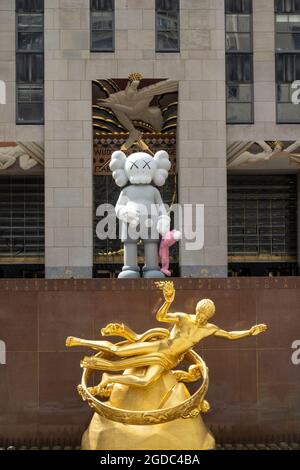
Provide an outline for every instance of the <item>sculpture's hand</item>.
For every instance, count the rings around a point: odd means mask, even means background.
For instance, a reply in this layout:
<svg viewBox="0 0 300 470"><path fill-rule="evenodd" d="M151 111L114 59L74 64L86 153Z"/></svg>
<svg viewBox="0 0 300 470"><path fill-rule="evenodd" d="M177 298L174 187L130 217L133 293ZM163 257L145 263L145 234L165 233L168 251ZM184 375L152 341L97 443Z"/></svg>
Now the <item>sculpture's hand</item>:
<svg viewBox="0 0 300 470"><path fill-rule="evenodd" d="M267 329L267 325L263 324L253 326L250 330L250 334L251 336L255 336L266 331Z"/></svg>
<svg viewBox="0 0 300 470"><path fill-rule="evenodd" d="M163 294L166 302L171 303L174 301L175 295L176 291L175 293L174 283L171 281L164 281L160 282L157 282L156 285L159 288L163 291Z"/></svg>
<svg viewBox="0 0 300 470"><path fill-rule="evenodd" d="M66 343L65 343L67 347L69 347L80 346L81 344L80 339L78 338L73 337L69 337L66 339Z"/></svg>

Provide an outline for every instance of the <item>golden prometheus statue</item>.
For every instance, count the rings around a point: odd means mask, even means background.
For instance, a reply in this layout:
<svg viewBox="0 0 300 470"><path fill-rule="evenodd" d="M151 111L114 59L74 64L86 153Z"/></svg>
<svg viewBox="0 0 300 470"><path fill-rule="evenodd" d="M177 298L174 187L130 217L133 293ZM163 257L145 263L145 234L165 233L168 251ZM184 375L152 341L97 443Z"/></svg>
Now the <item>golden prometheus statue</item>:
<svg viewBox="0 0 300 470"><path fill-rule="evenodd" d="M232 340L258 335L266 330L267 326L263 324L254 326L250 330L228 332L209 322L215 313L215 305L210 299L204 299L197 303L195 315L183 313L170 313L169 309L176 296L173 281L163 281L155 283L163 292L165 302L157 312L156 319L160 322L175 324L171 329L156 328L139 335L125 325L111 324L101 330L102 336L117 336L125 339L117 344L107 341L92 341L71 337L66 338L67 347L84 346L99 351L96 355L84 358L80 363L83 370L82 381L78 388L79 393L95 412L94 416L82 439L82 448L86 450L125 450L143 449L200 450L214 449L215 445L214 439L201 418L201 414L209 411L210 407L205 398L209 382L207 366L203 360L192 348L205 338L211 336ZM196 392L192 396L184 384L199 381L201 378L202 382ZM103 372L99 385L88 387L93 374L98 371ZM184 360L189 363L188 371L174 369ZM110 374L106 372L124 371L122 374Z"/></svg>

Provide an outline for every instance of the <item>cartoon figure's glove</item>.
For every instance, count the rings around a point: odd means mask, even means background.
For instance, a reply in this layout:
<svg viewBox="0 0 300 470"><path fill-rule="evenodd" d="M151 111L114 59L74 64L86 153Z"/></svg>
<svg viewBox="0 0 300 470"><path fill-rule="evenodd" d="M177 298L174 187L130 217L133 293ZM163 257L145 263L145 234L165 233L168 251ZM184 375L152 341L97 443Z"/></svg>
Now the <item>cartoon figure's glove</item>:
<svg viewBox="0 0 300 470"><path fill-rule="evenodd" d="M157 231L163 236L164 236L169 232L170 228L170 217L166 215L161 215L158 219L157 227Z"/></svg>
<svg viewBox="0 0 300 470"><path fill-rule="evenodd" d="M128 205L119 208L117 213L117 217L124 222L128 223L129 225L136 228L139 223L140 212L136 206L136 204L131 204L130 202L126 204Z"/></svg>

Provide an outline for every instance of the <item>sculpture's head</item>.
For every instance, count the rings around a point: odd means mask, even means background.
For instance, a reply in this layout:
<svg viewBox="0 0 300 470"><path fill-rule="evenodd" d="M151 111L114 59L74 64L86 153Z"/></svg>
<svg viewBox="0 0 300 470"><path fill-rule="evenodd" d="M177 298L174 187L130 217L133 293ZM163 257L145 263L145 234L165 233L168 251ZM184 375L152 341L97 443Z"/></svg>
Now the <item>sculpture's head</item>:
<svg viewBox="0 0 300 470"><path fill-rule="evenodd" d="M131 95L135 95L138 89L140 83L143 77L142 74L138 73L139 72L134 72L130 74L128 78L128 83L126 89L126 94L130 96Z"/></svg>
<svg viewBox="0 0 300 470"><path fill-rule="evenodd" d="M196 307L196 320L199 325L205 325L208 321L208 320L214 316L215 312L215 306L214 302L209 299L204 299L200 301L199 301Z"/></svg>
<svg viewBox="0 0 300 470"><path fill-rule="evenodd" d="M163 151L157 152L153 158L148 154L144 152L138 152L134 153L128 157L121 151L115 151L112 155L110 166L115 181L118 186L123 187L129 182L135 185L144 185L149 184L152 182L158 186L163 186L168 176L171 165L167 152Z"/></svg>

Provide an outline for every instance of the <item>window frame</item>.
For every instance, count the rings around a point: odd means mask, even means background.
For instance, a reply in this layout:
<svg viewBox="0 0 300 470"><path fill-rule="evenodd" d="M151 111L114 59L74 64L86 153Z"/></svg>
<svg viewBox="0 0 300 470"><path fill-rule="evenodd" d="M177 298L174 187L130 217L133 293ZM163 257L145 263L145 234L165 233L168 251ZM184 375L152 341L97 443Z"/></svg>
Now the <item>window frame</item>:
<svg viewBox="0 0 300 470"><path fill-rule="evenodd" d="M285 120L284 121L279 119L279 105L282 103L288 103L294 106L298 106L300 105L295 105L290 101L279 101L279 85L290 85L294 82L287 82L279 81L278 78L278 61L279 57L288 56L298 56L300 62L300 50L299 53L290 52L278 53L276 51L275 58L275 71L276 101L276 124L282 125L289 124L300 124L300 118L299 116L299 120L295 120L291 119Z"/></svg>
<svg viewBox="0 0 300 470"><path fill-rule="evenodd" d="M16 53L43 53L44 49L44 42L45 38L44 31L44 24L45 22L43 13L22 13L16 12L16 29L15 27L16 35ZM21 33L41 33L42 37L42 48L40 49L23 49L19 48L19 34ZM41 30L39 31L19 31L18 26L19 26L18 21L20 15L29 17L32 16L42 16L42 21Z"/></svg>
<svg viewBox="0 0 300 470"><path fill-rule="evenodd" d="M277 32L277 17L282 15L286 15L289 17L295 15L300 16L300 3L299 5L299 9L294 9L294 11L282 11L277 8L279 3L275 0L274 5L274 21L275 39L274 37L275 45L275 80L276 112L276 124L281 125L285 125L300 124L300 115L298 120L293 119L288 117L287 121L279 118L279 110L280 104L284 103L288 103L295 106L291 101L279 101L279 85L285 84L291 86L292 82L282 82L278 80L278 67L279 57L290 56L298 57L300 62L300 47L298 50L293 49L277 50L278 42L277 40L278 34L293 34L290 32ZM300 31L296 34L300 35Z"/></svg>
<svg viewBox="0 0 300 470"><path fill-rule="evenodd" d="M16 67L15 76L16 90L15 94L16 112L16 125L44 125L45 121L45 107L44 103L45 99L44 94L44 75L45 67L44 63L45 57L44 51L45 45L45 27L44 4L42 9L37 11L22 11L17 9L17 1L15 1L15 53ZM18 26L19 26L18 20L20 15L24 15L28 16L35 15L42 15L42 27L41 25L42 33L42 49L19 49L18 44L19 30ZM39 88L42 92L43 98L42 102L42 106L43 110L41 118L37 119L29 119L25 121L20 119L19 109L23 102L19 102L19 89L24 88L32 89L35 88ZM43 80L40 82L22 82L18 81L18 57L25 54L32 56L39 55L43 57ZM28 101L28 105L32 102Z"/></svg>
<svg viewBox="0 0 300 470"><path fill-rule="evenodd" d="M226 96L226 125L250 125L254 124L255 120L254 99L254 55L253 32L253 4L252 0L249 0L250 6L249 11L236 13L227 11L227 5L225 0L225 64ZM235 15L239 16L244 15L249 15L250 19L250 29L249 33L244 33L250 35L250 46L251 46L249 51L237 50L227 50L227 20L226 22L227 15ZM236 104L250 104L251 108L251 113L250 120L240 121L229 121L228 110L230 103L227 97L229 87L232 86L247 84L251 86L251 94L250 101L241 101ZM251 65L251 82L229 82L227 79L227 71L228 57L233 56L249 56Z"/></svg>
<svg viewBox="0 0 300 470"><path fill-rule="evenodd" d="M287 31L277 31L277 23L278 25L277 18L279 16L289 16L287 17L295 16L299 16L300 18L300 12L298 13L275 13L275 49L276 53L280 54L281 53L300 53L300 46L299 49L278 49L278 36L281 35L291 35L296 34L300 39L300 20L299 23L299 31L295 32ZM290 21L287 22L290 23Z"/></svg>
<svg viewBox="0 0 300 470"><path fill-rule="evenodd" d="M155 0L155 52L158 53L179 53L180 51L180 44L181 38L180 31L181 27L180 18L181 15L180 0L178 0L178 8L175 9L177 10L171 10L169 11L176 12L177 16L177 29L171 30L163 29L165 30L158 29L158 13L162 12L162 13L167 11L169 10L164 10L157 8L158 2L160 0ZM177 34L177 48L175 49L160 49L158 46L158 33L163 32L169 32L174 30Z"/></svg>
<svg viewBox="0 0 300 470"><path fill-rule="evenodd" d="M90 0L89 9L90 7L90 12L89 16L90 20L90 52L93 53L114 53L115 51L115 0L111 0L113 6L112 10L93 10L92 7L92 0ZM107 29L103 30L97 30L92 27L93 23L92 19L93 13L101 12L102 11L107 11L112 12L112 28L111 30ZM93 32L95 31L111 31L112 33L112 45L111 49L99 49L93 48Z"/></svg>

